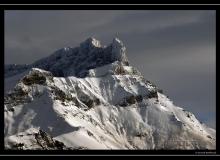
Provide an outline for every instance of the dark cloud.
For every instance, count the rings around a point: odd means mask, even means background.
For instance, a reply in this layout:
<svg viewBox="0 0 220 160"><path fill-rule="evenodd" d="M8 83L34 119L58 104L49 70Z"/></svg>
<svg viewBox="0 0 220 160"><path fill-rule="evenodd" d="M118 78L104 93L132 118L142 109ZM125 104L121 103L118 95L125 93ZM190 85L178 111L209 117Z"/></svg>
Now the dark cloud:
<svg viewBox="0 0 220 160"><path fill-rule="evenodd" d="M215 94L216 82L215 63L216 65L215 38L216 32L215 15L215 11L189 10L166 10L162 11L158 10L138 11L134 10L120 11L104 11L100 10L82 11L67 11L5 11L5 64L16 63L18 64L29 63L49 55L57 49L68 46L77 46L82 41L91 36L93 36L102 41L102 44L108 44L116 35L123 41L127 48L129 58L132 65L137 67L143 74L147 78L163 89L166 94L173 100L175 104L193 112L199 119L215 128L216 95Z"/></svg>

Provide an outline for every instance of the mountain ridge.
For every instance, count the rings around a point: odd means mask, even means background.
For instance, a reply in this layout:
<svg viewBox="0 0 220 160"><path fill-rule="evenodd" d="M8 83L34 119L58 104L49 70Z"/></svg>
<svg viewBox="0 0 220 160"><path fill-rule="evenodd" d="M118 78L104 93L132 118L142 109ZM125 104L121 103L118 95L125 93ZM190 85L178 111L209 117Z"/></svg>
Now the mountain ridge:
<svg viewBox="0 0 220 160"><path fill-rule="evenodd" d="M91 37L74 48L68 47L57 50L54 54L39 60L29 65L11 65L6 68L5 81L4 111L5 117L5 148L10 149L89 149L175 149L215 149L216 145L216 131L199 122L194 114L174 105L172 101L156 86L144 78L138 70L129 64L124 44L117 38L113 39L112 43L106 47L102 47L101 42Z"/></svg>
<svg viewBox="0 0 220 160"><path fill-rule="evenodd" d="M94 38L90 37L80 44L80 46L75 48L69 47L65 47L56 51L51 55L36 61L34 63L27 65L7 65L5 69L5 76L9 76L14 74L10 74L10 69L15 70L17 69L22 71L26 70L30 68L39 68L50 71L56 76L76 76L81 77L86 76L87 70L93 68L100 67L104 65L109 64L115 61L119 61L124 64L129 65L127 57L125 53L126 49L123 44L118 38L114 38L111 44L106 47L102 47L100 42Z"/></svg>

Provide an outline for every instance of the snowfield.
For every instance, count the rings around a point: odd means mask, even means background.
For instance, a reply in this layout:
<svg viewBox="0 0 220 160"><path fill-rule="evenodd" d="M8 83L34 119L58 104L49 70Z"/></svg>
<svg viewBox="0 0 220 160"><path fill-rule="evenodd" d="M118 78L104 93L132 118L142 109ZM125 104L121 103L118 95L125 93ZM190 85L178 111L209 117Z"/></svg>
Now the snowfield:
<svg viewBox="0 0 220 160"><path fill-rule="evenodd" d="M193 114L177 106L153 84L145 79L138 70L129 65L126 55L126 50L122 42L118 39L114 39L112 43L106 47L102 47L100 42L93 38L89 38L78 47L74 48L68 47L57 51L50 56L42 59L30 65L24 69L20 67L16 71L16 66L8 67L5 71L4 110L5 124L4 129L6 149L28 149L26 150L51 149L152 149L216 149L216 131L199 122Z"/></svg>

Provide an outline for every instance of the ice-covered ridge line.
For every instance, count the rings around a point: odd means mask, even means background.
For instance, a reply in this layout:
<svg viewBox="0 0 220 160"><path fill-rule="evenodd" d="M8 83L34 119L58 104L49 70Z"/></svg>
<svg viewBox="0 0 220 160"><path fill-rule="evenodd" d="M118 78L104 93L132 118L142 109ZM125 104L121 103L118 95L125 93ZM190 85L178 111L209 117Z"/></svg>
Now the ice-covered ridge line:
<svg viewBox="0 0 220 160"><path fill-rule="evenodd" d="M38 92L37 97L33 97L31 101L23 105L19 101L20 106L11 104L6 104L5 111L5 131L7 134L6 143L10 148L10 144L19 143L25 144L24 149L35 147L30 142L34 140L34 136L29 136L23 133L31 126L38 130L39 126L42 130L51 135L56 139L62 142L69 147L85 147L91 149L159 149L164 144L164 140L172 144L171 146L164 146L176 148L183 146L171 142L169 136L178 142L186 139L190 141L195 141L197 144L189 143L181 149L192 149L198 147L214 148L215 134L206 127L201 125L192 114L188 112L184 112L181 108L174 106L172 102L164 95L159 93L148 98L134 100L131 95L145 95L144 91L150 90L150 86L142 84L141 79L138 75L109 75L102 77L88 77L84 78L70 77L54 77L52 81L45 83L27 85L22 87L33 95ZM85 101L93 98L100 100L98 104L85 110L83 106L92 104ZM49 73L40 69L33 69L28 75L38 74L47 76ZM80 103L77 104L64 98L70 94L77 99ZM127 105L117 105L122 99L129 97ZM11 111L7 108L13 106L14 111ZM57 99L57 92L62 96ZM18 125L13 125L15 121ZM141 89L143 87L146 89Z"/></svg>
<svg viewBox="0 0 220 160"><path fill-rule="evenodd" d="M30 126L38 129L40 125L42 130L46 132L69 147L85 147L91 149L158 149L167 143L172 144L164 147L188 149L203 148L214 148L215 133L209 131L208 127L202 126L191 113L185 112L180 108L175 106L165 95L159 93L150 98L144 98L137 101L129 100L129 104L119 106L115 103L127 97L138 94L146 95L142 91L147 91L151 87L146 85L142 87L140 79L136 81L139 76L129 75L108 75L103 77L88 77L84 78L70 77L54 77L50 84L36 85L27 86L31 92L40 92L41 96L32 99L34 100L25 105L14 106L14 112L6 110L5 115L6 119L5 123L6 131L10 136L6 138L6 142L15 143L25 143L24 149L31 148L30 142L33 137L22 136ZM55 87L57 91L61 91L67 95L72 92L72 96L76 97L81 102L77 105L72 103L72 101L63 101L56 98ZM87 99L92 99L95 98L100 99L100 104L92 107L88 110L84 110L81 105ZM177 145L176 143L187 139L190 143L185 146L181 146L181 143ZM47 72L39 69L33 69L33 72L47 75ZM19 124L14 126L13 121ZM172 139L177 141L173 144ZM43 87L42 91L38 90ZM140 89L144 87L145 90ZM171 141L169 137L172 137Z"/></svg>

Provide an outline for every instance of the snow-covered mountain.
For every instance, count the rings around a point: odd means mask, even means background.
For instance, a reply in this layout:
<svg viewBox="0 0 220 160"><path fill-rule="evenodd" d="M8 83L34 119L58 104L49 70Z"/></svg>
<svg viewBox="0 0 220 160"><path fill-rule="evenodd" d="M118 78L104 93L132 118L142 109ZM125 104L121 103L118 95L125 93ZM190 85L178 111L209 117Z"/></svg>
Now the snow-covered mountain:
<svg viewBox="0 0 220 160"><path fill-rule="evenodd" d="M78 47L74 48L68 47L58 50L53 54L34 63L29 65L9 65L5 66L4 110L5 122L4 130L5 138L5 148L8 149L216 149L216 131L199 122L193 114L177 106L153 84L149 81L145 79L137 69L130 65L126 53L126 49L123 43L119 39L115 38L111 44L106 47L102 47L101 43L97 40L93 38L89 38Z"/></svg>

